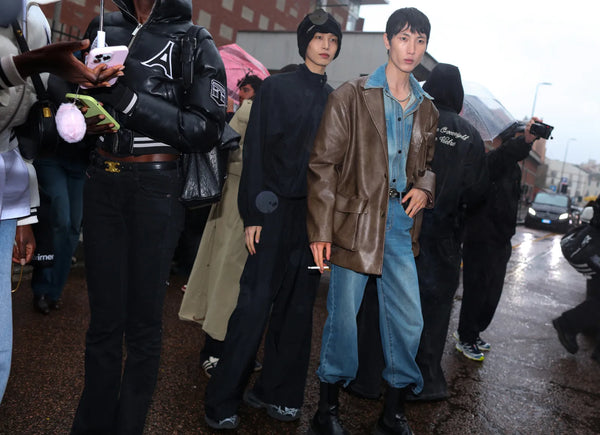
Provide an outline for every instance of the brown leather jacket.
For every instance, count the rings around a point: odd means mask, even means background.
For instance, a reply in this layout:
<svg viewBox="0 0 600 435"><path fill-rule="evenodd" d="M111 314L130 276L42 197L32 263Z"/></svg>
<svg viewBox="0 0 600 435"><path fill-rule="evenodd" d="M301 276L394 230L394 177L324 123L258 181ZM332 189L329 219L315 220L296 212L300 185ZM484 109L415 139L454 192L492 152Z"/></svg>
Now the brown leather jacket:
<svg viewBox="0 0 600 435"><path fill-rule="evenodd" d="M366 76L344 84L330 94L310 158L308 174L308 214L307 221L309 242L332 242L331 262L335 264L361 273L381 274L382 270L387 212L389 195L387 137L382 88L365 89ZM431 170L430 164L434 154L434 144L438 118L437 110L429 99L425 98L414 113L412 134L406 166L407 185L424 190L429 196L428 208L433 207L435 184L435 175ZM418 239L422 217L422 211L417 214L411 231L414 255L418 254Z"/></svg>

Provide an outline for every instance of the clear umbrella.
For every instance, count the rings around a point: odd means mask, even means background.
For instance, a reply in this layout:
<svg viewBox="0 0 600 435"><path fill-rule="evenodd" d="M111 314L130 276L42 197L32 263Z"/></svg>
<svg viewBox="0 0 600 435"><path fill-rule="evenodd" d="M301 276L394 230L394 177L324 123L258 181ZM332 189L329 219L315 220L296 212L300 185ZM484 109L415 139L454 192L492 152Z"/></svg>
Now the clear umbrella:
<svg viewBox="0 0 600 435"><path fill-rule="evenodd" d="M464 94L463 108L460 115L471 123L478 131L484 141L491 141L503 131L516 122L516 120L500 102L500 101L493 96L490 91L480 84L471 82L463 82Z"/></svg>

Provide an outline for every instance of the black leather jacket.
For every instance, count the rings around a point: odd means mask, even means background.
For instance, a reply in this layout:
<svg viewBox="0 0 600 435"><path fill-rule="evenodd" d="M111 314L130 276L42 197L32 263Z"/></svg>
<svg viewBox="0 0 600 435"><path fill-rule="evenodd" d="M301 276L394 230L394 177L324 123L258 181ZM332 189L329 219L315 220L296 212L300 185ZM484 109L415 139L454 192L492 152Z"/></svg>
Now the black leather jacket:
<svg viewBox="0 0 600 435"><path fill-rule="evenodd" d="M138 23L132 0L112 0L121 11L105 14L104 25L107 46L126 45L130 49L125 64L124 76L119 78L118 84L124 85L137 95L134 107L126 114L117 111L116 118L122 127L117 134L104 135L101 142L103 148L115 154L125 155L133 153L133 132L167 144L182 152L207 152L219 141L224 127L227 98L226 78L223 63L210 34L204 28L199 32L193 58L194 66L193 85L185 92L182 76L182 39L192 24L191 19L192 8L190 0L156 0L152 13L143 25ZM85 37L94 40L99 26L99 16L89 24ZM116 93L119 87L113 87Z"/></svg>

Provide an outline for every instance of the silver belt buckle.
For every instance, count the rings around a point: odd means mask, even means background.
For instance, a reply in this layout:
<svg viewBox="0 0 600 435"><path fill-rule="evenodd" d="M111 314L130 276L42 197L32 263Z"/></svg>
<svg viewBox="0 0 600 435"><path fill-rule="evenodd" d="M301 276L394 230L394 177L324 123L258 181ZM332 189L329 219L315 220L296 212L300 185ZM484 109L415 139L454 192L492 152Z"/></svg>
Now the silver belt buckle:
<svg viewBox="0 0 600 435"><path fill-rule="evenodd" d="M399 198L400 196L400 192L399 192L394 188L390 188L389 191L389 197L394 198Z"/></svg>

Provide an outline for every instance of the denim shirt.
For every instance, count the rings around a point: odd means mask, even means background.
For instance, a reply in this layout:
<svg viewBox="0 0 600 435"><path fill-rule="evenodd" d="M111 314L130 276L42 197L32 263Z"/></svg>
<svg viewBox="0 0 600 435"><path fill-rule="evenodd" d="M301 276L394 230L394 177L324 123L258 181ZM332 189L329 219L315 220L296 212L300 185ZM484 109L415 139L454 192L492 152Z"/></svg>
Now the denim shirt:
<svg viewBox="0 0 600 435"><path fill-rule="evenodd" d="M425 97L431 98L421 87L412 74L409 77L412 94L404 111L400 103L390 92L385 73L386 63L369 76L365 85L365 89L374 88L382 88L383 93L387 138L390 188L393 188L400 192L404 192L407 188L406 165L407 154L409 150L413 124L413 115Z"/></svg>

